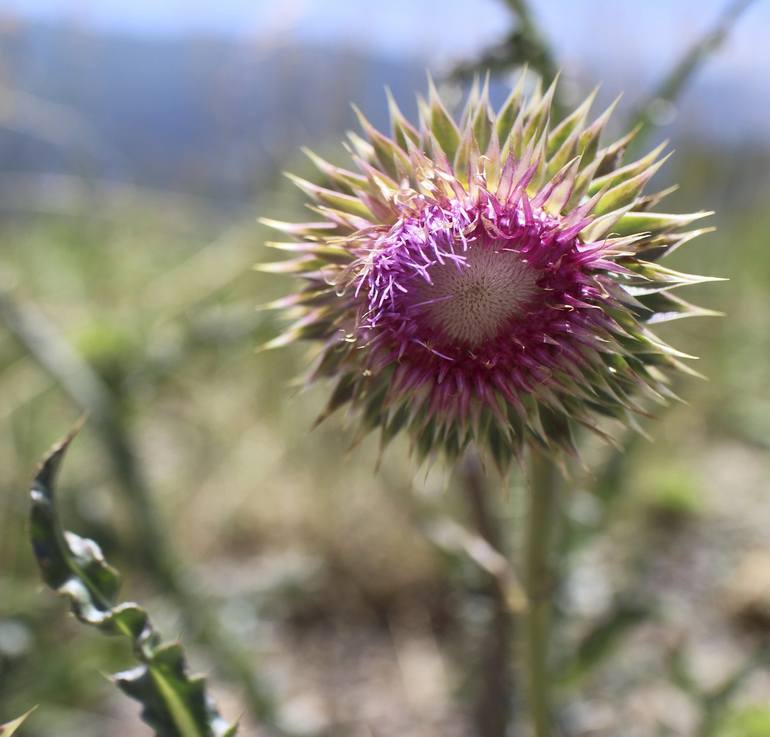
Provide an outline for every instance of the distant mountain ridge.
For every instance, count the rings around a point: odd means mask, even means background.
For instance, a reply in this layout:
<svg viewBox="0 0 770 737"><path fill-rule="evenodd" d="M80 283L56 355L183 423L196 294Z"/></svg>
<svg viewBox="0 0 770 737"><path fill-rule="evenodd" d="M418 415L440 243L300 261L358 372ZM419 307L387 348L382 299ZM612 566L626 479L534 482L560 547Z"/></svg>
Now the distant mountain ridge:
<svg viewBox="0 0 770 737"><path fill-rule="evenodd" d="M20 23L0 30L0 91L0 171L70 173L129 182L203 196L224 203L244 203L254 195L260 183L286 167L301 144L316 146L337 140L355 124L349 101L355 101L378 126L387 127L387 109L383 89L389 86L407 114L415 116L414 91L425 89L425 69L420 60L385 58L345 49L252 42L223 37L143 38L42 23ZM681 140L697 135L743 142L742 124L766 130L760 123L770 114L758 108L744 86L712 82L687 92L677 123L660 133ZM606 87L601 93L607 98L613 94ZM626 111L634 103L626 97ZM502 96L502 84L495 90Z"/></svg>
<svg viewBox="0 0 770 737"><path fill-rule="evenodd" d="M381 125L387 124L384 88L389 85L409 110L414 108L413 89L424 86L425 70L417 62L395 62L344 50L299 46L279 47L212 38L161 40L99 34L33 23L3 34L0 67L4 84L19 95L0 92L0 167L5 170L76 172L223 198L247 198L266 170L282 168L280 160L287 152L296 152L300 141L312 145L336 138L354 123L349 101L354 100Z"/></svg>

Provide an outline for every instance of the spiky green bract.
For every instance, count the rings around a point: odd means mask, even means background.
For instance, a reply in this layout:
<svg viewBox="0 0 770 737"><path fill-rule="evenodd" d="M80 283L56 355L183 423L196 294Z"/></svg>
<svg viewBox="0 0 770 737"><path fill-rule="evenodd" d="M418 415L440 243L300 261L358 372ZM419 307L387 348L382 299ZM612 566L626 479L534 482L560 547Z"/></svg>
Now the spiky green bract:
<svg viewBox="0 0 770 737"><path fill-rule="evenodd" d="M301 291L270 305L298 319L269 348L308 338L322 347L308 379L330 378L337 382L322 418L348 404L363 433L379 427L384 445L404 429L421 459L441 449L452 459L472 441L487 448L502 469L530 443L558 456L573 451L572 430L579 424L601 433L600 416L631 426L650 400L665 402L670 396L668 369L685 370L684 355L664 343L649 329L652 323L706 313L673 294L675 288L708 280L659 266L659 259L707 230L690 225L710 213L670 214L653 210L669 190L646 196L642 189L664 161L661 147L630 164L621 162L632 133L605 146L599 140L613 107L590 121L592 96L556 126L549 121L555 86L525 94L524 75L498 112L489 107L487 87L474 86L458 123L450 116L431 82L428 100L419 99L420 124L413 128L390 98L392 131L385 136L358 113L365 138L351 133L349 150L355 169L340 168L308 153L327 181L323 186L291 176L312 201L317 221L297 224L263 221L291 237L273 246L297 254L291 259L262 266L266 271L298 274L306 284Z"/></svg>
<svg viewBox="0 0 770 737"><path fill-rule="evenodd" d="M4 724L0 724L0 737L12 737L27 719L34 709L31 709L20 717Z"/></svg>

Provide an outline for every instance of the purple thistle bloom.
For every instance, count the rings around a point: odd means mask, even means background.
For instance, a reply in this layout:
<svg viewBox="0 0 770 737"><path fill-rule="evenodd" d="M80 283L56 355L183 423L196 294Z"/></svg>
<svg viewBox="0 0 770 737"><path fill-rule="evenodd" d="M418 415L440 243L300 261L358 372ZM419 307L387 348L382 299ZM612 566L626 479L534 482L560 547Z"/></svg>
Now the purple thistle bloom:
<svg viewBox="0 0 770 737"><path fill-rule="evenodd" d="M685 356L661 341L648 328L651 323L710 312L694 307L670 292L676 287L708 280L660 267L656 260L709 229L686 230L690 223L710 213L677 215L649 212L667 192L644 196L641 189L662 164L661 147L633 163L620 165L631 134L601 149L598 139L612 109L586 125L592 97L552 129L548 120L555 86L523 96L523 78L496 116L489 107L486 88L472 91L459 126L450 118L431 83L429 102L421 100L420 130L410 126L391 99L392 137L379 133L359 114L368 142L351 133L351 154L358 172L338 168L309 154L328 181L328 188L292 177L313 200L321 222L301 224L266 222L297 241L272 245L301 254L293 260L264 265L265 270L297 273L307 281L304 291L271 305L300 312L301 318L269 347L304 338L320 341L322 348L310 378L333 377L338 381L322 418L348 403L366 431L380 427L384 444L405 428L421 458L440 448L453 457L472 441L487 447L502 468L530 442L555 453L572 450L571 431L577 423L609 437L596 424L600 416L635 425L634 414L645 414L645 398L663 402L672 395L665 369L690 370L679 360Z"/></svg>

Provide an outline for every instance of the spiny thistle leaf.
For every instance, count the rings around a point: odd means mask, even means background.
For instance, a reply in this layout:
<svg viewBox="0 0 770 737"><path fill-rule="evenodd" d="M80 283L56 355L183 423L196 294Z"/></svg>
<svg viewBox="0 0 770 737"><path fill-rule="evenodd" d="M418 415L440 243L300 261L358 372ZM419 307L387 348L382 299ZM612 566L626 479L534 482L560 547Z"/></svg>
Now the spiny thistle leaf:
<svg viewBox="0 0 770 737"><path fill-rule="evenodd" d="M596 92L560 122L553 119L556 79L544 92L539 84L527 94L524 75L497 114L490 108L487 87L475 82L456 123L430 79L427 99L418 98L419 126L411 127L390 95L391 136L380 132L356 109L363 136L349 134L351 159L358 172L339 169L311 155L325 179L325 186L295 179L324 221L292 225L262 220L296 240L291 258L261 268L271 273L301 276L306 286L295 296L272 304L293 321L270 348L303 339L318 341L321 353L308 377L336 379L335 390L321 418L347 406L361 433L379 428L383 447L401 430L409 434L419 459L441 451L453 459L472 441L484 447L502 470L531 443L557 456L575 452L571 437L576 426L588 427L610 442L618 429L598 426L599 417L639 429L633 415L647 415L643 400L663 401L672 395L663 369L693 373L680 359L687 357L656 338L647 326L676 318L712 314L673 296L672 290L712 280L659 267L658 260L709 229L687 227L711 213L671 214L653 210L672 188L646 195L644 188L667 159L662 146L625 165L622 158L635 130L608 145L600 142L617 100L593 119L589 113Z"/></svg>
<svg viewBox="0 0 770 737"><path fill-rule="evenodd" d="M112 678L123 691L141 703L143 720L154 729L157 737L233 737L237 728L224 721L208 697L203 677L189 675L180 643L164 643L153 627L145 611L134 603L117 603L120 581L118 572L107 563L97 543L63 529L56 508L54 489L57 473L67 449L79 428L75 428L66 438L55 446L44 459L31 486L31 541L43 579L49 587L69 599L73 613L80 621L97 627L106 633L125 636L131 640L140 665L131 671L117 674Z"/></svg>

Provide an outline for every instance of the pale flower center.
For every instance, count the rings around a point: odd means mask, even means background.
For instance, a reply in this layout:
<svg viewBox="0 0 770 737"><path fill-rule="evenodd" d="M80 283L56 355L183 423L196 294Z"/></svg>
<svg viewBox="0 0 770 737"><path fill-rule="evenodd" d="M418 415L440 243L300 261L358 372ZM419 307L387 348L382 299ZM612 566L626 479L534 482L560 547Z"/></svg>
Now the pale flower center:
<svg viewBox="0 0 770 737"><path fill-rule="evenodd" d="M518 254L510 251L478 246L468 250L464 264L448 261L443 264L434 264L430 269L431 284L421 285L419 297L431 326L452 340L469 347L474 347L496 336L502 328L536 293L537 271L523 261Z"/></svg>

